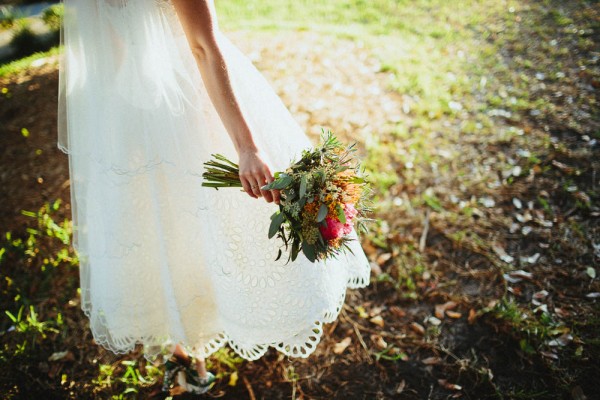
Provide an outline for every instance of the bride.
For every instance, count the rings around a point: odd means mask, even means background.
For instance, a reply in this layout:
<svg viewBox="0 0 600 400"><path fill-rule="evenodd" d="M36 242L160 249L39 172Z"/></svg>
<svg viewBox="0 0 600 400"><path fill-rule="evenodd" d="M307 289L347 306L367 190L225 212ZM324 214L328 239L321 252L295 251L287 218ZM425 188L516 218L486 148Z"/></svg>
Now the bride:
<svg viewBox="0 0 600 400"><path fill-rule="evenodd" d="M365 287L369 282L370 266L353 229L351 251L335 259L313 263L300 254L294 262L274 261L279 243L267 237L270 218L280 200L278 190L266 191L259 188L272 180L274 171L285 170L292 160L313 145L259 71L219 29L212 0L64 0L65 15L62 39L65 51L60 72L58 147L69 155L74 246L79 256L82 305L96 342L116 353L127 353L141 343L149 360L161 353L167 355L164 390L168 390L176 374L183 388L196 393L206 392L215 378L204 366L204 359L227 344L244 359L257 360L271 347L291 357L308 357L316 348L322 334L322 324L336 320L345 299L346 288ZM201 186L202 165L216 152L238 162L243 190L217 190Z"/></svg>

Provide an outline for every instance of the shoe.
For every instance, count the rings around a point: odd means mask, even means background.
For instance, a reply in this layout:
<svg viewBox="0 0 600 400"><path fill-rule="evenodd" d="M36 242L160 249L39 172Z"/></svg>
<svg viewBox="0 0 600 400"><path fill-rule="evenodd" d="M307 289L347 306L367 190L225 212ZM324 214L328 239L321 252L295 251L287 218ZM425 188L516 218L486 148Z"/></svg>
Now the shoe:
<svg viewBox="0 0 600 400"><path fill-rule="evenodd" d="M212 386L216 379L215 375L208 371L206 377L199 377L198 373L193 367L189 367L182 370L178 371L177 378L178 376L177 383L188 392L194 394L202 394L207 392Z"/></svg>
<svg viewBox="0 0 600 400"><path fill-rule="evenodd" d="M178 362L175 358L171 358L165 362L165 367L164 378L163 380L162 391L166 393L169 392L172 385L174 381L175 376L185 368L185 367Z"/></svg>

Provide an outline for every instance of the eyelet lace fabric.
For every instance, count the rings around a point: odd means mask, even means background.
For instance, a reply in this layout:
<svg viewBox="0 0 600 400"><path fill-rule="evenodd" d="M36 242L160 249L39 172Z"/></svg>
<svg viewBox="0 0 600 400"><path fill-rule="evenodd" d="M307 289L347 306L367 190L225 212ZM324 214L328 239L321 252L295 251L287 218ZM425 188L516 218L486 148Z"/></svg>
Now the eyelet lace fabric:
<svg viewBox="0 0 600 400"><path fill-rule="evenodd" d="M301 254L295 262L286 264L287 257L274 261L281 242L267 237L271 214L277 210L276 204L251 198L240 190L201 187L204 164L216 152L236 161L238 155L210 100L176 15L168 1L129 0L91 1L64 0L66 10L63 37L65 52L61 61L58 146L69 156L74 245L80 257L81 300L96 342L116 353L127 353L141 342L148 358L157 355L169 343L181 343L198 356L206 357L228 343L241 358L256 360L272 347L291 357L308 357L319 343L323 324L335 320L344 302L346 289L364 287L369 283L370 266L353 230L352 252L314 265ZM273 171L283 170L312 144L258 69L220 32L217 36L230 71L232 85L258 145L264 151Z"/></svg>

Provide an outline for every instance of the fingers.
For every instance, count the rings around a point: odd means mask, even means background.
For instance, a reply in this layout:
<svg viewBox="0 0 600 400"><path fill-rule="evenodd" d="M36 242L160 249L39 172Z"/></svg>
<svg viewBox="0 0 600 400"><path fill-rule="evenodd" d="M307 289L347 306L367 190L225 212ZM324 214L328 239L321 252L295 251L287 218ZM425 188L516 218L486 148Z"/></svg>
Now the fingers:
<svg viewBox="0 0 600 400"><path fill-rule="evenodd" d="M280 204L280 191L276 189L272 189L271 192L273 200L276 204ZM268 179L268 183L270 183L274 181L274 179L275 178L271 177Z"/></svg>
<svg viewBox="0 0 600 400"><path fill-rule="evenodd" d="M269 165L262 159L258 153L254 152L242 152L240 155L240 166L239 177L245 192L249 195L254 198L264 197L267 202L279 204L280 200L280 191L275 189L271 190L264 190L260 188L275 180Z"/></svg>
<svg viewBox="0 0 600 400"><path fill-rule="evenodd" d="M263 171L263 178L262 178L264 183L260 185L263 186L273 181L274 179L269 167L265 164ZM274 201L276 196L275 193L274 195L275 190L261 190L261 192L266 201L270 203ZM275 202L278 204L278 201Z"/></svg>
<svg viewBox="0 0 600 400"><path fill-rule="evenodd" d="M252 189L254 194L258 197L262 197L263 196L265 191L261 190L260 187L264 185L264 179L262 183L261 180L263 179L257 178L256 177L253 183L252 182L251 189Z"/></svg>
<svg viewBox="0 0 600 400"><path fill-rule="evenodd" d="M275 180L267 166L262 172L250 173L244 176L240 176L240 180L244 188L244 191L254 198L264 197L266 201L270 203L274 201L277 204L279 204L280 198L279 190L264 190L260 188Z"/></svg>
<svg viewBox="0 0 600 400"><path fill-rule="evenodd" d="M250 183L250 182L247 178L240 176L240 180L242 184L244 190L250 197L257 198L257 197L254 193L253 189L251 189L251 185L255 185L255 183Z"/></svg>
<svg viewBox="0 0 600 400"><path fill-rule="evenodd" d="M270 203L273 202L273 195L271 190L263 190L261 189L260 191L262 196L264 197L266 201ZM266 177L264 182L261 186L267 185L266 184L270 181Z"/></svg>

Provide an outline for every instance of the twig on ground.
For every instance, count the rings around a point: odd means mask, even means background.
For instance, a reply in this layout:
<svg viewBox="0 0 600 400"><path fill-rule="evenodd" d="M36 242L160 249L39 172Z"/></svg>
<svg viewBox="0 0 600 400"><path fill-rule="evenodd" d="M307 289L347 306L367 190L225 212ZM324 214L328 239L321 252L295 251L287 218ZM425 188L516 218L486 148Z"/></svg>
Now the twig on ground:
<svg viewBox="0 0 600 400"><path fill-rule="evenodd" d="M419 247L420 252L423 252L425 248L426 244L427 234L428 236L429 225L430 213L430 209L427 209L425 219L423 223L423 230L422 234L420 238Z"/></svg>
<svg viewBox="0 0 600 400"><path fill-rule="evenodd" d="M347 314L345 310L342 310L341 313L342 318L348 322L352 325L354 330L361 345L365 351L368 356L369 364L373 362L371 357L370 352L365 342L364 341L359 329L357 326L358 324L351 319Z"/></svg>
<svg viewBox="0 0 600 400"><path fill-rule="evenodd" d="M256 398L254 392L250 383L246 376L243 376L242 378L245 386L248 392L250 400L256 400Z"/></svg>

